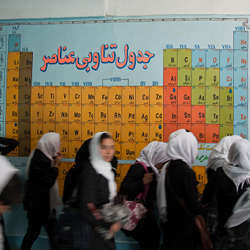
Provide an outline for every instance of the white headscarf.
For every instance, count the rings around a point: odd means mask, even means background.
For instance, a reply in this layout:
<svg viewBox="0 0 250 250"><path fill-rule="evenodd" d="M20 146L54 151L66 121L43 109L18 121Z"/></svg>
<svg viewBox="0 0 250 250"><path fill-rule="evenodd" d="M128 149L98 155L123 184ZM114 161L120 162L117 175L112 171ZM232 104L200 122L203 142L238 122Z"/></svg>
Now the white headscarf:
<svg viewBox="0 0 250 250"><path fill-rule="evenodd" d="M223 169L226 174L234 183L237 189L247 181L249 181L250 175L250 142L244 139L234 142L230 148L228 157L232 166L225 166ZM231 228L237 226L250 219L250 188L248 188L241 196L235 205L231 216L228 220L225 226Z"/></svg>
<svg viewBox="0 0 250 250"><path fill-rule="evenodd" d="M150 143L145 147L142 150L139 157L138 156L137 161L145 163L145 164L147 167L151 167L157 176L159 173L159 171L155 166L158 164L167 162L168 158L167 157L167 143L156 141L154 141Z"/></svg>
<svg viewBox="0 0 250 250"><path fill-rule="evenodd" d="M107 132L97 132L91 140L90 145L90 161L93 167L97 173L102 175L103 176L108 180L109 190L109 198L111 202L115 197L117 193L117 189L114 174L112 170L112 166L110 162L105 161L101 155L100 149L100 139L103 133L108 134L110 134Z"/></svg>
<svg viewBox="0 0 250 250"><path fill-rule="evenodd" d="M175 131L173 136L170 135L170 139L168 143L167 153L167 157L169 161L172 160L177 160L179 159L185 162L191 168L198 154L198 143L196 137L190 132L186 132L186 130L181 130L177 135ZM166 222L167 218L167 204L166 197L165 182L166 172L169 162L167 162L163 167L161 171L157 186L157 204L160 217L161 221Z"/></svg>
<svg viewBox="0 0 250 250"><path fill-rule="evenodd" d="M169 135L168 141L176 137L177 135L187 132L185 129L179 129L175 131Z"/></svg>
<svg viewBox="0 0 250 250"><path fill-rule="evenodd" d="M243 138L237 135L232 135L234 136L227 136L221 139L219 143L215 146L213 150L209 156L208 161L208 165L207 167L212 169L212 170L216 171L218 168L223 167L224 163L229 161L228 158L228 154L230 147L235 141L240 140Z"/></svg>
<svg viewBox="0 0 250 250"><path fill-rule="evenodd" d="M60 135L57 133L51 132L43 135L38 142L37 145L36 149L39 149L47 158L51 160L51 165L53 168L54 161L53 156L54 158L58 152L59 154L60 150ZM51 210L56 209L60 204L61 206L61 199L59 195L59 193L58 182L56 181L52 188L50 190L50 206ZM29 178L30 164L33 157L35 151L32 151L29 157L27 162L26 173L27 178Z"/></svg>
<svg viewBox="0 0 250 250"><path fill-rule="evenodd" d="M226 175L232 180L235 185L237 190L240 186L240 185L246 183L244 182L250 178L250 143L249 141L245 139L240 139L242 140L238 140L231 145L228 156L229 164L224 164L223 169Z"/></svg>

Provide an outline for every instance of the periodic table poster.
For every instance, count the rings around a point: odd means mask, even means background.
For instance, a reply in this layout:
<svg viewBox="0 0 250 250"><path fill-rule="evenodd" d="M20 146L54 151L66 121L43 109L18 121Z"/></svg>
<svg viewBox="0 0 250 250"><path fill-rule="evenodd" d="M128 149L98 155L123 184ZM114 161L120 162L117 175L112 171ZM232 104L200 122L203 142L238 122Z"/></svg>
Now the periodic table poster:
<svg viewBox="0 0 250 250"><path fill-rule="evenodd" d="M134 161L143 147L153 140L168 142L169 134L177 129L184 128L193 132L199 141L199 152L194 168L201 183L205 183L205 168L209 154L216 143L225 136L236 134L248 138L248 43L248 16L235 17L225 16L220 17L194 16L169 16L165 17L118 18L90 18L4 21L0 23L0 135L16 139L21 143L12 156L19 157L27 157L43 133L54 131L61 134L61 149L66 162L72 161L83 141L91 137L98 131L108 131L112 134L116 144L116 155L123 167L118 170L120 176L124 175L123 169L128 169L128 165ZM64 163L59 179L63 182L66 171L73 163Z"/></svg>

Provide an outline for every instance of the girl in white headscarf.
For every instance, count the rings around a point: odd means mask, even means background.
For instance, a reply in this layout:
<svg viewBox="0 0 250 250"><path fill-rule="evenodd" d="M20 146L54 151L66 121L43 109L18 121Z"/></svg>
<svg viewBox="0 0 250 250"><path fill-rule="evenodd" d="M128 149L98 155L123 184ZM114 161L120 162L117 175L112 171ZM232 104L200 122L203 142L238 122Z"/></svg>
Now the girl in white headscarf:
<svg viewBox="0 0 250 250"><path fill-rule="evenodd" d="M218 233L219 237L218 240L217 249L223 250L225 249L236 250L250 249L250 187L249 183L250 177L250 142L244 139L235 142L231 145L228 156L229 163L225 164L221 169L217 171L217 194L216 192L218 207L218 222L219 220Z"/></svg>
<svg viewBox="0 0 250 250"><path fill-rule="evenodd" d="M26 172L27 178L24 202L24 207L27 212L28 224L28 228L22 244L21 250L30 250L33 244L38 237L42 226L44 226L48 234L52 250L56 249L55 234L54 236L55 229L50 220L50 217L60 203L57 180L58 172L58 166L61 160L60 147L60 135L56 133L48 133L43 135L39 141L35 150L30 155L27 164Z"/></svg>
<svg viewBox="0 0 250 250"><path fill-rule="evenodd" d="M166 248L170 250L194 250L198 249L198 242L196 234L197 226L201 227L201 224L204 225L204 221L201 216L202 212L198 198L197 183L194 171L192 170L192 166L198 154L198 142L194 135L190 132L182 132L182 133L171 138L168 142L168 146L167 155L168 161L163 168L165 172L165 182L161 182L161 189L165 189L165 199L166 209L164 216L165 216L164 235Z"/></svg>
<svg viewBox="0 0 250 250"><path fill-rule="evenodd" d="M217 183L216 174L217 170L222 167L229 162L228 157L228 153L231 145L235 142L242 139L242 137L235 135L231 136L227 136L221 139L219 143L215 146L208 158L207 173L208 182L204 190L201 202L204 206L206 211L206 219L209 232L214 237L216 233L217 223L217 215L216 192L216 187Z"/></svg>
<svg viewBox="0 0 250 250"><path fill-rule="evenodd" d="M134 164L130 168L128 172L121 185L120 194L127 196L127 200L133 201L141 193L145 192L147 190L145 195L146 197L144 204L147 209L147 212L143 219L141 219L136 227L133 231L124 231L127 235L132 237L139 242L140 248L142 250L150 249L155 250L159 249L160 237L160 233L158 225L155 217L153 212L156 199L156 187L157 179L159 175L159 170L167 160L167 143L161 142L153 141L143 148L139 156Z"/></svg>

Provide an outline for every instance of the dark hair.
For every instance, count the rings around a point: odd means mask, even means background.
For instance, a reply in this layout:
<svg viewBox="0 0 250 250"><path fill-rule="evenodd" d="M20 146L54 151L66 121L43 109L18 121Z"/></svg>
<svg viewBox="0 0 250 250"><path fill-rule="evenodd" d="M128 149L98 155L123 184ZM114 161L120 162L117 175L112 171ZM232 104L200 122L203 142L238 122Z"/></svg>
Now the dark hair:
<svg viewBox="0 0 250 250"><path fill-rule="evenodd" d="M113 139L111 135L107 133L103 133L100 138L100 139L99 143L100 141L100 145L103 141L103 140L108 139Z"/></svg>

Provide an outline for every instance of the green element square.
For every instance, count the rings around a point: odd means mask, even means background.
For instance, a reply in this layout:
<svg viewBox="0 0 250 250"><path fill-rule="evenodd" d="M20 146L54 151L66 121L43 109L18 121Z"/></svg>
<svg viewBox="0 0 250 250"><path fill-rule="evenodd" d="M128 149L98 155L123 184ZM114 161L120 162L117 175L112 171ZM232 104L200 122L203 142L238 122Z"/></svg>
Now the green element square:
<svg viewBox="0 0 250 250"><path fill-rule="evenodd" d="M191 69L187 68L180 68L182 69L178 69L178 86L192 86Z"/></svg>
<svg viewBox="0 0 250 250"><path fill-rule="evenodd" d="M177 49L165 49L163 52L163 60L164 68L167 67L177 67L178 62L177 60L178 58L177 53Z"/></svg>
<svg viewBox="0 0 250 250"><path fill-rule="evenodd" d="M206 106L206 123L209 124L219 124L219 106L215 105L208 105L210 106Z"/></svg>
<svg viewBox="0 0 250 250"><path fill-rule="evenodd" d="M233 88L231 87L220 87L220 105L223 106L233 106L234 104L234 95Z"/></svg>
<svg viewBox="0 0 250 250"><path fill-rule="evenodd" d="M192 87L192 105L205 105L206 103L205 90L207 89L204 87Z"/></svg>
<svg viewBox="0 0 250 250"><path fill-rule="evenodd" d="M234 106L220 106L220 124L229 125L233 125L234 115Z"/></svg>
<svg viewBox="0 0 250 250"><path fill-rule="evenodd" d="M206 86L219 86L220 80L220 69L218 68L207 68L206 71L206 78L205 82Z"/></svg>
<svg viewBox="0 0 250 250"><path fill-rule="evenodd" d="M192 66L192 50L190 49L178 49L178 68L191 68Z"/></svg>
<svg viewBox="0 0 250 250"><path fill-rule="evenodd" d="M220 93L220 89L219 87L215 87L209 86L211 87L206 87L206 105L219 105L220 97L219 99Z"/></svg>
<svg viewBox="0 0 250 250"><path fill-rule="evenodd" d="M220 125L220 138L222 138L226 136L232 136L234 134L234 130L233 125L226 125L222 124L224 125Z"/></svg>
<svg viewBox="0 0 250 250"><path fill-rule="evenodd" d="M205 75L206 69L204 68L194 68L192 71L192 86L205 86L205 79L206 73Z"/></svg>

